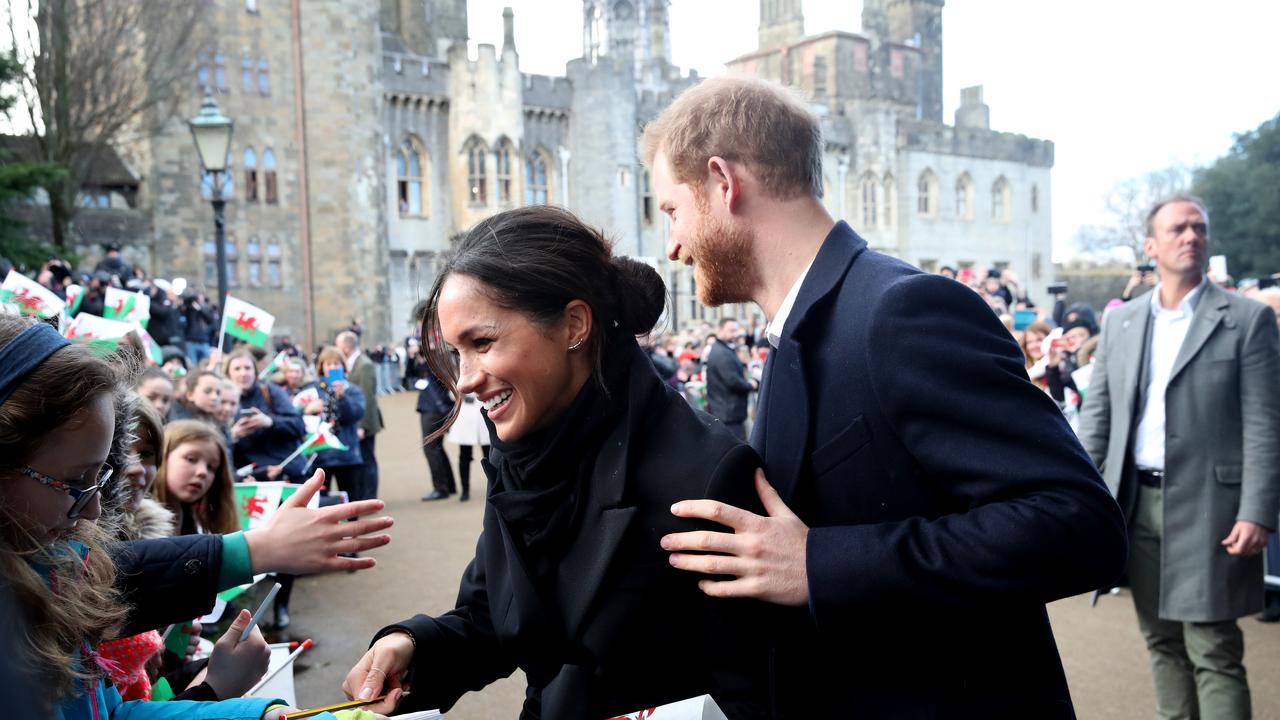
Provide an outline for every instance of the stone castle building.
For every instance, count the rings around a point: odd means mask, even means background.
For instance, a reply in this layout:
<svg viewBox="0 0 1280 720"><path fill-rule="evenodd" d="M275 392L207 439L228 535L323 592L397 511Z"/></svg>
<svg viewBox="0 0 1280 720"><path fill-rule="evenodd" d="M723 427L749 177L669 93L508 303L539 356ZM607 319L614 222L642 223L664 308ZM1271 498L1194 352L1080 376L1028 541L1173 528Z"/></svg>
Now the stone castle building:
<svg viewBox="0 0 1280 720"><path fill-rule="evenodd" d="M475 59L468 57L466 0L328 0L322 3L217 0L210 4L217 39L212 47L194 48L194 87L211 89L224 113L236 120L230 181L220 190L227 200L228 260L232 292L277 314L276 333L320 343L359 317L371 344L405 336L414 304L427 293L453 237L490 213L530 203L563 204L614 236L622 253L653 259L671 286L673 322L682 326L715 313L696 304L689 270L662 261L667 231L637 153L641 127L696 78L671 64L667 0L583 0L583 51L561 78L520 72L515 17L507 9L503 47L480 45ZM822 119L825 136L825 201L835 216L845 218L876 247L932 271L940 266L1011 267L1037 292L1049 281L1051 143L991 130L980 87L967 88L952 126L942 118L942 0L865 0L862 34L834 31L805 37L800 0L760 0L759 50L728 62L728 72L771 78L800 88ZM159 277L186 276L216 286L209 179L201 180L199 161L183 119L196 113L200 93L192 93L189 110L159 133L126 141L118 151L139 179L136 205L151 215L150 229L134 251ZM723 310L750 320L759 310L737 306Z"/></svg>

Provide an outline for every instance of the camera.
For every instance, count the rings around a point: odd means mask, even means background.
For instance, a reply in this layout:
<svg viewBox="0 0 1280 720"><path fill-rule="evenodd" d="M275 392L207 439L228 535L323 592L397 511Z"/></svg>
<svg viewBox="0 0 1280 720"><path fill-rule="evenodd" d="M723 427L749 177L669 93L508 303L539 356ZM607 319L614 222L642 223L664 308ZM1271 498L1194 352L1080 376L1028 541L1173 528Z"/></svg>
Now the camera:
<svg viewBox="0 0 1280 720"><path fill-rule="evenodd" d="M1136 271L1142 274L1147 274L1151 273L1155 271L1155 264L1148 262L1147 263L1143 263L1136 266Z"/></svg>
<svg viewBox="0 0 1280 720"><path fill-rule="evenodd" d="M1046 290L1051 295L1066 295L1068 291L1068 285L1064 282L1060 282L1058 283L1053 283L1047 286Z"/></svg>
<svg viewBox="0 0 1280 720"><path fill-rule="evenodd" d="M1272 287L1280 286L1280 278L1269 277L1258 278L1257 287L1260 290L1266 289Z"/></svg>

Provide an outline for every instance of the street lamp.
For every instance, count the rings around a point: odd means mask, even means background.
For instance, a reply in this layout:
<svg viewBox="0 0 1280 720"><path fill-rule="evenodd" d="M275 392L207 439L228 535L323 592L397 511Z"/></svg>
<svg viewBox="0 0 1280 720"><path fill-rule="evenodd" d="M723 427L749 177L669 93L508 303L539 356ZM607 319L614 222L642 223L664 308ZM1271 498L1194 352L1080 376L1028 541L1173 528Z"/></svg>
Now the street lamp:
<svg viewBox="0 0 1280 720"><path fill-rule="evenodd" d="M224 308L228 284L226 262L225 235L225 201L222 195L222 174L227 168L229 150L234 127L233 121L221 113L211 91L206 91L199 114L188 122L204 170L212 175L212 204L214 212L218 291L218 308Z"/></svg>

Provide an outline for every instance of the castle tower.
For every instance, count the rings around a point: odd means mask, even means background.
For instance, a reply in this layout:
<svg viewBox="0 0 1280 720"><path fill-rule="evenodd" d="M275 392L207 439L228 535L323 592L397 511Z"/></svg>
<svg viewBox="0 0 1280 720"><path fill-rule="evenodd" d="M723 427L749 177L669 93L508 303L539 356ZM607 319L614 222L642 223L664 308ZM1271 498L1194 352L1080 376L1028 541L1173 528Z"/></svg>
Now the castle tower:
<svg viewBox="0 0 1280 720"><path fill-rule="evenodd" d="M889 40L919 48L921 55L919 74L919 114L922 119L943 122L942 11L946 0L884 0L889 36ZM864 26L867 17L864 10Z"/></svg>
<svg viewBox="0 0 1280 720"><path fill-rule="evenodd" d="M804 37L804 26L801 5L801 0L760 0L760 18L758 30L758 47L762 50L791 44L798 41Z"/></svg>
<svg viewBox="0 0 1280 720"><path fill-rule="evenodd" d="M449 47L456 43L465 43L468 38L467 27L467 12L465 0L382 0L379 18L382 31L398 34L407 49L417 54L437 58L447 58Z"/></svg>
<svg viewBox="0 0 1280 720"><path fill-rule="evenodd" d="M637 79L643 88L658 88L671 74L673 67L671 56L669 14L670 0L647 0L642 7L644 11L642 18L640 55L642 60L637 67Z"/></svg>
<svg viewBox="0 0 1280 720"><path fill-rule="evenodd" d="M584 0L584 57L593 63L606 56L613 59L615 65L641 65L643 56L647 49L640 42L641 13L634 0Z"/></svg>

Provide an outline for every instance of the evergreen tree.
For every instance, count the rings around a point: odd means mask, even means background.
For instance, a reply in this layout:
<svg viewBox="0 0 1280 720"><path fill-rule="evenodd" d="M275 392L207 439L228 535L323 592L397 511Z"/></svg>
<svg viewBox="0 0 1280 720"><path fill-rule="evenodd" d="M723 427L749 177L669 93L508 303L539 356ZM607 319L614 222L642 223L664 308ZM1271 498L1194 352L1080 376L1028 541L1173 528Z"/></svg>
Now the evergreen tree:
<svg viewBox="0 0 1280 720"><path fill-rule="evenodd" d="M1229 271L1236 278L1266 276L1280 271L1280 114L1253 130L1237 135L1232 149L1213 164L1196 172L1193 190L1205 202L1210 215L1210 253L1227 255Z"/></svg>

